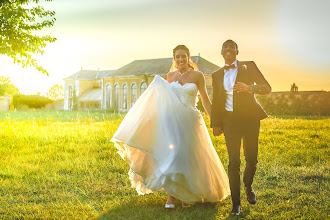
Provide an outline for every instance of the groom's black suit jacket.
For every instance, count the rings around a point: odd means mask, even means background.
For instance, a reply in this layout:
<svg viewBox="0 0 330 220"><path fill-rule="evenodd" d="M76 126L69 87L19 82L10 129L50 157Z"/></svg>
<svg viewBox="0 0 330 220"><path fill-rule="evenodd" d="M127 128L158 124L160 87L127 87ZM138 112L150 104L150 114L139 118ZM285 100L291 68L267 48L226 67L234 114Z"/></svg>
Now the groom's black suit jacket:
<svg viewBox="0 0 330 220"><path fill-rule="evenodd" d="M237 119L258 120L263 119L267 117L266 113L257 101L254 94L266 94L271 92L271 87L253 61L238 61L238 71L235 83L237 82L241 82L251 86L252 88L252 93L241 93L233 92L233 114ZM222 68L212 74L213 98L211 114L211 127L219 127L223 129L223 119L225 110L226 94L223 84L224 76L224 68Z"/></svg>

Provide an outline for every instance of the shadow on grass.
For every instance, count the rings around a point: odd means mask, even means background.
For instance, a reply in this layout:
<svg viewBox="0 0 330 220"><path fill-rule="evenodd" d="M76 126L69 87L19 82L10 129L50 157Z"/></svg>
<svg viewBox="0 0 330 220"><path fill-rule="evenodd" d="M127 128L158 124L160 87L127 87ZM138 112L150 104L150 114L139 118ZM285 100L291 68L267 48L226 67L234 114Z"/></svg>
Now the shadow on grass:
<svg viewBox="0 0 330 220"><path fill-rule="evenodd" d="M320 175L307 175L302 177L302 180L307 181L322 182L329 182L330 180L330 178L329 177L322 174Z"/></svg>
<svg viewBox="0 0 330 220"><path fill-rule="evenodd" d="M218 218L223 219L228 215L228 205L222 202L216 203L198 203L188 208L183 208L179 202L176 203L176 207L173 209L165 209L163 204L158 200L148 201L142 201L138 198L133 198L127 202L113 208L109 210L105 213L101 215L97 218L98 220L109 219L172 219L198 219L209 220ZM219 210L219 204L222 210ZM228 219L234 219L229 217Z"/></svg>
<svg viewBox="0 0 330 220"><path fill-rule="evenodd" d="M316 120L329 119L329 115L325 116L327 115L322 116L320 115L272 115L270 116L274 118L285 119L297 119L312 120Z"/></svg>

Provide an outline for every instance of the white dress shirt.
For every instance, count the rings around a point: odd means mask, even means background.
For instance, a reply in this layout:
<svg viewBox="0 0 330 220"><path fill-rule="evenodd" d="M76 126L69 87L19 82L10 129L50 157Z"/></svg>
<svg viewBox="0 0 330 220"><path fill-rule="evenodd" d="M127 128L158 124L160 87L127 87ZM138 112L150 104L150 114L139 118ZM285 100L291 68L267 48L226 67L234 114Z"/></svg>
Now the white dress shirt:
<svg viewBox="0 0 330 220"><path fill-rule="evenodd" d="M228 111L233 111L233 87L235 83L238 71L237 64L237 60L236 60L231 64L234 64L236 68L231 68L227 70L224 70L224 77L223 81L224 89L226 93L226 97L225 110ZM225 64L225 66L230 66L227 64Z"/></svg>

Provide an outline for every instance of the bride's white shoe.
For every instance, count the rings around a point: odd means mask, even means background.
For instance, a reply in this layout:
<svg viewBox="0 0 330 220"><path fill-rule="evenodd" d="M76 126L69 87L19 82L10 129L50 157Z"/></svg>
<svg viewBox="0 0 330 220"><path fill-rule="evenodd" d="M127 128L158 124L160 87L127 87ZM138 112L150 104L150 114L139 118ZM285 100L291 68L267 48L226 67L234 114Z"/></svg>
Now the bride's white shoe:
<svg viewBox="0 0 330 220"><path fill-rule="evenodd" d="M174 209L175 208L175 204L174 204L172 203L176 203L175 202L175 198L171 196L170 195L165 205L165 208L168 209ZM168 204L169 203L171 202L172 204Z"/></svg>
<svg viewBox="0 0 330 220"><path fill-rule="evenodd" d="M173 204L165 204L165 208L168 209L174 209L175 207L175 205Z"/></svg>

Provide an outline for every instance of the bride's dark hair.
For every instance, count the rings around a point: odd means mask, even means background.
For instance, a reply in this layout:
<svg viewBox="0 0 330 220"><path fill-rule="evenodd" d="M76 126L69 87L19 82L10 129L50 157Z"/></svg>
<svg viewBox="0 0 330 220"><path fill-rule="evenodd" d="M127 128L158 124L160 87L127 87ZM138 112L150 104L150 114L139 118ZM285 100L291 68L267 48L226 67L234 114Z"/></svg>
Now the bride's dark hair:
<svg viewBox="0 0 330 220"><path fill-rule="evenodd" d="M183 50L187 53L188 57L188 67L194 70L198 70L198 68L197 64L193 62L190 56L190 52L188 48L184 45L180 45L176 46L173 50L173 58L172 62L171 71L173 71L177 69L177 67L176 67L174 59L176 51L179 50Z"/></svg>

